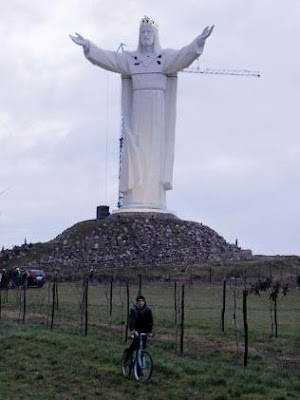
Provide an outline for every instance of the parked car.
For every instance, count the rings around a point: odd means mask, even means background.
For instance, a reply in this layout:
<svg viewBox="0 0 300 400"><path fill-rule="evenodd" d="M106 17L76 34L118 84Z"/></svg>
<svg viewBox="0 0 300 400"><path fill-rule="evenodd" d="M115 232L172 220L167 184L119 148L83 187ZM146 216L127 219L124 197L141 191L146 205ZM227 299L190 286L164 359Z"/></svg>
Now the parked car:
<svg viewBox="0 0 300 400"><path fill-rule="evenodd" d="M27 286L36 286L41 287L45 284L46 280L46 275L44 271L43 270L31 269L26 271L27 273Z"/></svg>

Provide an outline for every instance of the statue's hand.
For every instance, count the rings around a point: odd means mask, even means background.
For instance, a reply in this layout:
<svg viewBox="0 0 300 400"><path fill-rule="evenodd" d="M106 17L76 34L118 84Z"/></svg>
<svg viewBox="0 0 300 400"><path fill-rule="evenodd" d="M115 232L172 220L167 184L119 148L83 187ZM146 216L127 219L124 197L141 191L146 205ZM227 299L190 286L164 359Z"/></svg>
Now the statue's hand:
<svg viewBox="0 0 300 400"><path fill-rule="evenodd" d="M85 47L85 46L87 43L87 42L80 34L76 33L75 32L76 36L69 35L72 41L78 45Z"/></svg>
<svg viewBox="0 0 300 400"><path fill-rule="evenodd" d="M201 41L205 41L211 34L214 28L214 26L213 24L210 28L208 25L198 37L198 41L200 42Z"/></svg>

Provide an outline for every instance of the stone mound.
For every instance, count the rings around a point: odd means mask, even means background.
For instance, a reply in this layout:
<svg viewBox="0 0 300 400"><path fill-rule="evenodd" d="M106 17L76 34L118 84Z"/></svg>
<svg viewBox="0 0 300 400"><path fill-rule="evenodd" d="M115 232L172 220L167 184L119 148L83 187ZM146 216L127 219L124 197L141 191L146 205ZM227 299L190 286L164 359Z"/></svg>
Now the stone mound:
<svg viewBox="0 0 300 400"><path fill-rule="evenodd" d="M251 250L243 250L237 246L229 243L212 229L200 223L182 220L171 214L143 213L125 213L123 214L114 214L103 220L94 220L81 222L68 229L51 241L53 248L52 252L41 260L48 268L86 269L92 266L97 268L106 267L118 267L136 265L183 265L207 262L211 262L248 260L252 258Z"/></svg>

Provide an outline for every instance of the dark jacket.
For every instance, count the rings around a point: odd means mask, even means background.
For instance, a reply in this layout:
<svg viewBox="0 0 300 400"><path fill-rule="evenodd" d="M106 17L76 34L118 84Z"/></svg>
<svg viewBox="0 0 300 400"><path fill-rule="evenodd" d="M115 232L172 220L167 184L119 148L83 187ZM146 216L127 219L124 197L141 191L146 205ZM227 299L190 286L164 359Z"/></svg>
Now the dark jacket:
<svg viewBox="0 0 300 400"><path fill-rule="evenodd" d="M145 304L140 310L136 305L132 306L130 311L129 320L129 327L130 331L135 330L139 332L140 333L152 333L153 323L153 318L151 309L148 307L146 303Z"/></svg>

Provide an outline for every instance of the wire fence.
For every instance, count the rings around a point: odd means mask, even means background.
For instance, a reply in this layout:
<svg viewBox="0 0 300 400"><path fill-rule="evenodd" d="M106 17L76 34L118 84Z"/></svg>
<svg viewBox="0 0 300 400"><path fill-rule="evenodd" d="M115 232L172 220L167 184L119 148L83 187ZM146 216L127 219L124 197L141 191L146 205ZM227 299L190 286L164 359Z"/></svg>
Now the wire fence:
<svg viewBox="0 0 300 400"><path fill-rule="evenodd" d="M274 306L268 293L263 293L259 296L251 296L247 279L239 277L224 278L221 283L201 282L189 279L181 281L173 280L161 281L151 280L139 273L135 278L133 276L103 275L100 281L95 274L82 278L77 277L76 281L68 282L55 275L41 288L23 287L1 290L0 297L0 320L8 319L20 324L39 324L50 330L68 323L86 337L91 329L115 334L124 344L128 337L128 314L131 305L135 303L136 295L143 293L154 314L154 332L157 340L181 353L191 346L214 347L221 346L235 351L237 359L243 352L244 358L244 366L247 366L249 331L253 340L259 341L261 337L274 336ZM286 317L290 306L298 300L299 292L294 286L285 300L280 293L277 299L278 309L279 329L280 335L297 330L294 317ZM276 336L278 336L278 324L276 320Z"/></svg>

